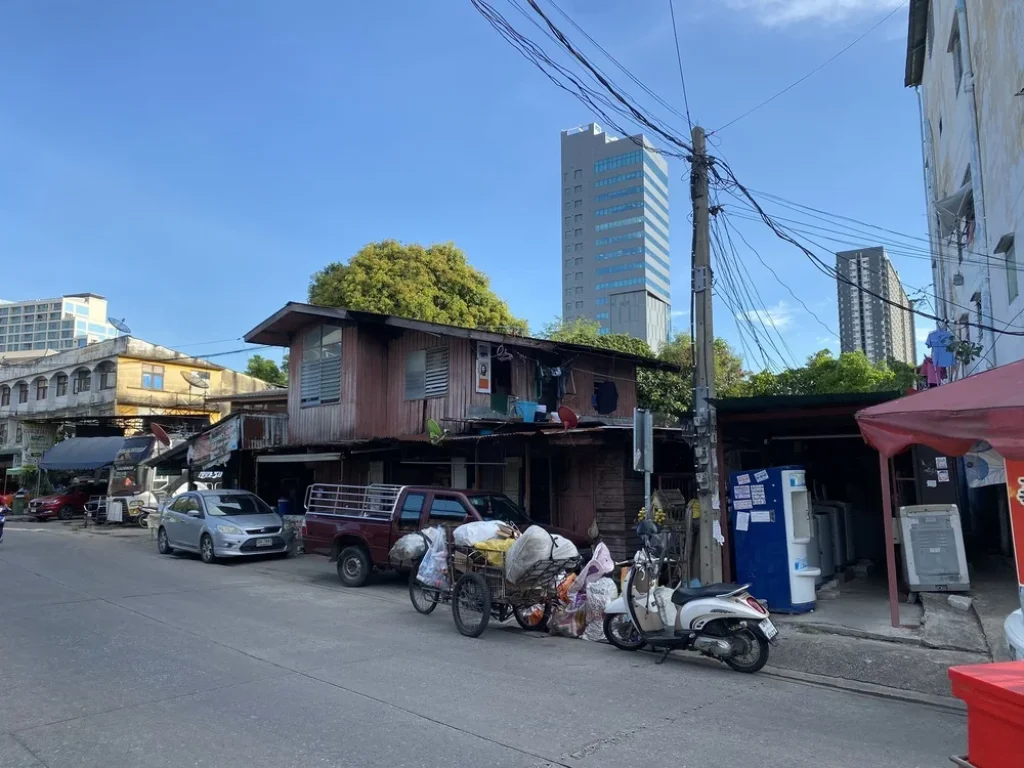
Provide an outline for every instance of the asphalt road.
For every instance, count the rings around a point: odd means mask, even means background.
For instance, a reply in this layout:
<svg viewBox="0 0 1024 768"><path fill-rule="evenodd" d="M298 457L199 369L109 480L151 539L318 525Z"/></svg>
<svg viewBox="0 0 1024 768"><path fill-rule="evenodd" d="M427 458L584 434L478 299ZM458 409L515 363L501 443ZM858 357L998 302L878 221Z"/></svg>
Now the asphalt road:
<svg viewBox="0 0 1024 768"><path fill-rule="evenodd" d="M402 585L392 582L358 590L343 590L326 561L314 557L208 566L189 556L161 557L142 535L121 537L76 533L51 525L10 526L0 551L0 767L9 768L271 767L568 766L581 768L763 766L851 768L942 766L965 745L965 719L950 711L729 671L726 667L683 656L658 667L651 653L630 654L602 645L493 628L476 640L459 636L444 605L427 618L412 611Z"/></svg>

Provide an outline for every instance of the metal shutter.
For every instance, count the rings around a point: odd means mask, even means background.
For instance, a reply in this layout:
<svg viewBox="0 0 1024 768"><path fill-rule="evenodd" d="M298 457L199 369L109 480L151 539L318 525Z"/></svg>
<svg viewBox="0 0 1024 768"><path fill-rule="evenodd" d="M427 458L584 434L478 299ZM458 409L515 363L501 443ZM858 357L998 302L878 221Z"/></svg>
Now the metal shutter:
<svg viewBox="0 0 1024 768"><path fill-rule="evenodd" d="M319 400L321 404L338 402L340 398L340 389L342 358L342 343L328 345L321 348L320 365Z"/></svg>
<svg viewBox="0 0 1024 768"><path fill-rule="evenodd" d="M302 406L316 405L320 403L321 372L320 349L316 347L303 350L300 372L300 397Z"/></svg>
<svg viewBox="0 0 1024 768"><path fill-rule="evenodd" d="M448 394L448 375L449 371L447 347L439 347L425 351L425 397L440 397Z"/></svg>

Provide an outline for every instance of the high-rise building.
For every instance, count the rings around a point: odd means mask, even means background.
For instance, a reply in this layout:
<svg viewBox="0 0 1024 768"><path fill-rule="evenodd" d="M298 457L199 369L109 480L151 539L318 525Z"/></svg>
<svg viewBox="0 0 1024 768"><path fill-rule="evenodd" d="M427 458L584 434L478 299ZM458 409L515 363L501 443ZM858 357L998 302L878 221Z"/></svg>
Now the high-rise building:
<svg viewBox="0 0 1024 768"><path fill-rule="evenodd" d="M667 163L641 135L620 139L605 134L599 125L593 124L561 132L561 194L563 319L570 322L581 318L599 321L601 334L626 334L646 340L656 352L669 338L671 327L670 286L670 225Z"/></svg>
<svg viewBox="0 0 1024 768"><path fill-rule="evenodd" d="M836 270L841 277L837 280L841 347L842 352L862 351L872 363L887 362L892 359L910 364L916 363L916 347L913 306L904 289L897 273L883 247L878 246L836 253Z"/></svg>
<svg viewBox="0 0 1024 768"><path fill-rule="evenodd" d="M49 353L75 348L118 336L120 331L108 321L107 300L101 296L85 293L53 298L22 301L0 301L0 356L7 358L42 356Z"/></svg>

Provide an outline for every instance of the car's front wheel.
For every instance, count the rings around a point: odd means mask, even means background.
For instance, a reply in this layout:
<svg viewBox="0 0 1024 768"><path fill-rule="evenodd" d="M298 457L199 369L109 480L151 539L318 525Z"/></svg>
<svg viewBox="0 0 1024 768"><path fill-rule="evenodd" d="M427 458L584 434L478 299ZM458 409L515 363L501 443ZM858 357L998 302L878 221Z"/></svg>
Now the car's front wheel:
<svg viewBox="0 0 1024 768"><path fill-rule="evenodd" d="M214 548L214 544L212 538L209 534L203 534L200 544L200 552L201 558L204 563L211 564L215 563L217 559Z"/></svg>
<svg viewBox="0 0 1024 768"><path fill-rule="evenodd" d="M162 526L158 531L157 540L158 552L163 555L169 555L173 554L174 550L169 544L165 529Z"/></svg>
<svg viewBox="0 0 1024 768"><path fill-rule="evenodd" d="M59 508L58 515L59 519L65 521L70 520L74 517L75 511L74 507L70 505L65 505Z"/></svg>

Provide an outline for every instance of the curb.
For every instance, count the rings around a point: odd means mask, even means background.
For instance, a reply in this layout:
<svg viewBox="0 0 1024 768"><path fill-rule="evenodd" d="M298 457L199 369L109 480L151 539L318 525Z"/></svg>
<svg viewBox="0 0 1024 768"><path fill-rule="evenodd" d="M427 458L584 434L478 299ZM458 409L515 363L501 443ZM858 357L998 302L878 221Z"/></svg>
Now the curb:
<svg viewBox="0 0 1024 768"><path fill-rule="evenodd" d="M846 691L891 700L934 707L955 714L966 716L966 704L955 698L923 693L863 682L830 677L767 666L761 671L764 675L791 682Z"/></svg>
<svg viewBox="0 0 1024 768"><path fill-rule="evenodd" d="M886 635L879 634L838 625L811 623L790 623L783 621L778 621L779 626L805 634L822 634L883 642L900 645L905 645L917 647L926 647L921 639ZM962 650L957 648L945 648L939 650Z"/></svg>

